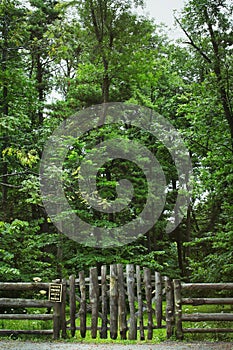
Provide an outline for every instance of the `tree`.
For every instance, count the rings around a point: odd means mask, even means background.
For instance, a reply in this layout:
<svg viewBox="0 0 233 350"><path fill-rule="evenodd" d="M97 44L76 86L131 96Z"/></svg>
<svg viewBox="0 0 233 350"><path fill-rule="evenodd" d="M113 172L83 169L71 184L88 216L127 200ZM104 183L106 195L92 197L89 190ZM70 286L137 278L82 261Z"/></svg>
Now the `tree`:
<svg viewBox="0 0 233 350"><path fill-rule="evenodd" d="M42 136L38 139L39 130L38 121L33 118L41 107L41 101L38 92L38 80L36 74L32 73L29 64L30 58L28 52L30 37L30 32L27 21L28 11L19 2L11 1L3 1L0 5L0 34L1 63L2 69L0 77L2 87L0 92L1 106L1 117L0 121L1 131L0 147L1 167L1 176L0 181L2 186L1 201L0 231L1 237L1 260L3 264L1 271L2 276L6 275L10 278L27 278L25 259L32 263L34 258L41 260L45 259L49 266L51 257L48 253L47 246L54 246L54 237L51 233L49 240L46 236L46 230L42 230L47 224L39 195L38 169L39 155L42 150L43 140ZM37 253L33 257L33 243L37 244ZM45 138L49 131L45 126L43 134ZM39 269L43 271L42 265L38 263ZM31 237L37 232L37 239ZM34 266L36 273L36 259ZM22 247L22 252L17 251ZM28 243L28 249L25 248ZM17 254L17 263L15 261Z"/></svg>
<svg viewBox="0 0 233 350"><path fill-rule="evenodd" d="M37 120L32 121L36 125L42 126L43 122L43 116L44 104L46 100L46 94L52 90L49 83L52 75L51 70L51 59L49 55L50 48L50 44L49 39L46 35L50 25L59 17L59 11L56 6L58 1L54 0L48 0L44 1L38 0L30 0L30 5L32 6L32 10L29 12L28 21L28 28L30 35L28 48L29 48L31 57L30 68L30 77L33 77L36 81L36 88L38 96L38 103Z"/></svg>
<svg viewBox="0 0 233 350"><path fill-rule="evenodd" d="M209 0L191 0L184 9L182 20L177 20L186 35L188 39L187 43L198 53L207 71L214 72L216 92L221 103L223 112L228 123L231 137L231 145L233 145L233 124L232 101L231 93L232 89L232 81L231 77L232 65L232 44L233 44L231 32L232 29L231 20L233 9L232 3L226 0L213 2Z"/></svg>
<svg viewBox="0 0 233 350"><path fill-rule="evenodd" d="M232 194L231 188L232 174L231 166L232 162L232 81L230 73L232 69L231 47L232 41L230 33L231 27L232 3L225 1L219 1L215 2L202 0L197 1L191 1L185 6L182 18L177 20L187 37L188 50L191 54L189 68L193 75L190 80L190 73L186 78L186 90L181 97L177 112L177 117L186 119L189 126L184 132L187 138L195 167L195 189L191 211L191 222L192 230L190 242L186 244L188 249L191 253L190 258L193 279L212 281L218 279L221 273L221 279L228 280L231 272L231 254L229 248L232 241L232 227L227 218L232 212L231 198Z"/></svg>
<svg viewBox="0 0 233 350"><path fill-rule="evenodd" d="M14 129L20 124L19 120L23 113L25 105L21 108L23 85L26 81L26 77L23 73L22 67L23 67L20 51L24 45L25 41L25 32L24 28L25 20L25 13L24 9L17 7L18 3L10 1L2 1L0 5L0 38L1 60L1 86L2 86L0 94L1 106L1 117L0 121L1 129L0 154L1 162L1 183L2 187L1 206L4 220L8 220L9 208L8 194L10 187L8 173L11 169L8 161L4 155L7 151L12 141L12 136L15 144L17 141L14 134ZM24 120L25 126L28 120Z"/></svg>
<svg viewBox="0 0 233 350"><path fill-rule="evenodd" d="M115 98L111 94L111 88L118 88L117 80L114 82L115 78L120 78L120 72L124 72L125 78L129 72L126 68L129 66L131 55L135 55L136 51L140 52L142 48L147 46L154 28L149 21L141 19L131 13L131 7L132 3L129 1L100 1L78 1L71 3L77 5L77 11L79 15L86 41L85 48L88 53L88 57L89 63L87 63L84 55L84 70L86 64L93 65L96 72L94 76L98 78L93 83L99 82L101 90L101 98L100 102L108 102ZM82 68L82 64L78 69ZM141 2L134 2L138 4Z"/></svg>

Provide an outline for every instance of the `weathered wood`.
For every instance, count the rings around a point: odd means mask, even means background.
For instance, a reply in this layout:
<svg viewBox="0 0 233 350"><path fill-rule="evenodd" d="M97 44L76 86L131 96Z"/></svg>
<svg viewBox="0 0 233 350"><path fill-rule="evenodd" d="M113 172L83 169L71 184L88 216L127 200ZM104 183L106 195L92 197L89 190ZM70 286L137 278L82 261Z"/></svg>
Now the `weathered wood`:
<svg viewBox="0 0 233 350"><path fill-rule="evenodd" d="M182 304L191 305L195 306L207 304L212 305L233 305L233 298L182 298Z"/></svg>
<svg viewBox="0 0 233 350"><path fill-rule="evenodd" d="M73 337L75 336L76 326L76 305L75 288L75 276L73 275L72 274L69 278L69 285L70 291L69 291L70 315L70 326L71 336Z"/></svg>
<svg viewBox="0 0 233 350"><path fill-rule="evenodd" d="M112 339L116 339L119 329L122 340L127 338L126 305L125 287L127 291L130 312L129 329L129 339L137 339L137 330L140 330L140 337L143 341L145 337L144 331L148 328L148 340L153 337L153 329L162 326L162 280L158 273L151 274L144 271L144 278L148 317L148 325L144 327L143 320L142 279L140 267L136 266L136 274L133 265L128 265L125 274L122 265L115 265L111 269L110 276L107 275L107 266L102 267L101 276L97 277L97 269L93 274L90 270L90 278L85 278L82 272L77 280L73 275L68 282L63 280L62 302L58 303L46 300L0 298L0 307L25 308L53 308L54 314L0 314L0 319L27 320L53 320L53 330L32 330L1 330L1 334L23 333L28 334L53 334L53 338L65 337L68 328L73 336L78 328L82 337L85 337L87 328L91 330L92 337L96 338L96 332L100 330L100 338L106 338L109 330ZM182 339L184 333L224 333L233 332L233 328L199 328L182 328L182 321L196 322L205 321L233 321L233 313L206 313L182 314L182 305L191 305L195 306L207 304L212 305L233 305L233 298L218 297L214 298L198 297L182 297L181 291L212 290L220 291L225 290L233 290L233 283L182 283L174 280L175 296L175 303L171 281L165 277L166 305L166 326L168 339L173 334L174 318L175 320L177 338ZM13 290L18 291L34 291L43 290L48 291L50 283L4 283L0 282L0 290L5 291ZM70 289L70 321L66 322L65 315L66 288L68 285ZM156 325L153 325L152 290L155 286L155 305ZM91 327L86 326L86 311L92 311ZM102 291L102 310L98 310L99 287ZM86 304L86 288L88 284L90 289L90 304ZM108 323L108 295L110 295L110 308L111 316L109 325ZM75 287L79 284L81 296L75 295ZM80 317L80 327L76 327L75 322L76 317ZM78 314L75 307L77 301L81 304ZM102 325L98 328L98 314L102 320ZM135 313L135 303L137 297L138 303L138 312ZM139 319L139 327L137 327L136 314ZM135 277L137 281L137 290L135 284ZM108 284L111 288L108 294Z"/></svg>
<svg viewBox="0 0 233 350"><path fill-rule="evenodd" d="M100 338L103 339L107 339L108 320L108 308L107 289L107 278L106 280L107 272L107 266L105 265L103 266L101 266L101 288L102 306L102 321L100 334Z"/></svg>
<svg viewBox="0 0 233 350"><path fill-rule="evenodd" d="M40 320L44 321L51 320L53 319L53 315L51 314L0 314L0 319L21 320Z"/></svg>
<svg viewBox="0 0 233 350"><path fill-rule="evenodd" d="M67 283L66 279L63 279L62 282L62 296L60 306L60 317L62 338L66 338L67 337L66 326L66 303L67 287Z"/></svg>
<svg viewBox="0 0 233 350"><path fill-rule="evenodd" d="M165 277L165 283L166 301L166 331L168 340L173 334L174 318L174 297L172 283L171 279L167 277Z"/></svg>
<svg viewBox="0 0 233 350"><path fill-rule="evenodd" d="M182 307L181 288L181 283L179 280L175 280L173 281L174 289L174 293L175 311L175 316L176 334L177 338L181 340L183 339L182 324Z"/></svg>
<svg viewBox="0 0 233 350"><path fill-rule="evenodd" d="M137 289L138 309L139 328L140 334L140 340L145 340L144 328L143 311L142 291L141 284L141 273L140 266L136 266L136 271Z"/></svg>
<svg viewBox="0 0 233 350"><path fill-rule="evenodd" d="M91 330L91 326L87 326L86 328L87 330ZM101 326L98 326L97 329L99 331L101 331ZM77 325L76 330L80 330L80 327L78 326ZM149 328L146 326L144 326L144 330L146 330ZM110 327L108 326L107 330L110 331ZM140 329L138 325L137 329L139 332ZM164 328L166 328L166 326L161 327ZM153 328L156 329L155 325ZM66 328L69 330L69 327Z"/></svg>
<svg viewBox="0 0 233 350"><path fill-rule="evenodd" d="M90 279L89 277L85 277L86 286L88 283L89 285ZM76 278L75 281L75 285L78 286L79 284L79 278ZM101 285L101 276L98 276L98 280ZM151 276L152 282L154 282L154 277L153 275ZM124 278L126 278L127 274L125 272L124 274ZM134 277L136 280L136 274L135 272ZM107 274L107 279L110 278L109 274L108 276ZM69 286L69 281L68 284Z"/></svg>
<svg viewBox="0 0 233 350"><path fill-rule="evenodd" d="M98 315L98 304L99 292L98 275L97 268L95 267L90 269L90 283L89 290L90 304L92 309L91 322L91 328L92 326L91 335L94 340L97 336Z"/></svg>
<svg viewBox="0 0 233 350"><path fill-rule="evenodd" d="M90 277L85 277L85 284L86 286L89 285L90 281ZM80 280L81 279L77 278L75 280L75 285L78 286L80 282ZM98 276L98 281L101 285L101 276Z"/></svg>
<svg viewBox="0 0 233 350"><path fill-rule="evenodd" d="M148 332L147 339L150 340L152 339L153 335L153 323L152 304L152 293L151 276L151 272L149 268L145 268L143 269L144 275L144 279L146 298L147 309L148 319Z"/></svg>
<svg viewBox="0 0 233 350"><path fill-rule="evenodd" d="M117 265L110 265L110 335L111 339L115 339L117 338L118 328L118 292L117 273Z"/></svg>
<svg viewBox="0 0 233 350"><path fill-rule="evenodd" d="M183 333L233 333L233 328L183 328Z"/></svg>
<svg viewBox="0 0 233 350"><path fill-rule="evenodd" d="M118 283L118 305L119 323L119 327L121 339L125 340L126 338L127 340L127 322L126 318L127 314L126 303L125 296L124 279L124 275L122 263L117 265Z"/></svg>
<svg viewBox="0 0 233 350"><path fill-rule="evenodd" d="M46 308L53 307L54 303L47 300L41 300L27 299L23 299L17 298L19 299L5 298L0 298L0 306L3 307L20 307L39 308Z"/></svg>
<svg viewBox="0 0 233 350"><path fill-rule="evenodd" d="M155 272L155 294L156 310L155 315L156 313L156 318L157 328L161 328L162 326L162 278L160 273L159 272Z"/></svg>
<svg viewBox="0 0 233 350"><path fill-rule="evenodd" d="M137 320L135 314L135 288L134 269L134 265L130 264L129 263L126 267L127 285L127 290L130 313L130 314L129 337L128 335L129 340L136 340L137 338Z"/></svg>
<svg viewBox="0 0 233 350"><path fill-rule="evenodd" d="M194 322L213 321L233 321L233 313L204 313L182 314L182 305L191 305L195 306L207 304L212 305L233 305L233 298L224 298L220 297L212 298L191 298L193 297L185 298L181 298L181 290L209 290L214 290L218 291L227 290L233 290L233 283L180 283L180 281L176 280L174 282L175 304L176 325L177 333L177 338L182 338L183 333L215 333L222 332L227 333L233 330L232 329L226 328L186 328L182 329L182 321Z"/></svg>
<svg viewBox="0 0 233 350"><path fill-rule="evenodd" d="M24 307L33 308L54 308L54 314L1 314L0 317L2 319L25 320L39 320L44 321L49 320L53 320L53 330L1 330L1 334L45 334L43 335L53 334L54 339L58 339L60 334L60 305L47 300L43 300L23 299L19 298L15 299L11 298L0 298L0 306L4 307ZM26 290L24 291L35 290L48 290L50 285L49 283L0 283L1 290L6 291L12 290L19 291Z"/></svg>
<svg viewBox="0 0 233 350"><path fill-rule="evenodd" d="M61 307L60 303L54 303L53 310L54 308L53 317L53 339L55 340L60 338L61 321L60 317Z"/></svg>
<svg viewBox="0 0 233 350"><path fill-rule="evenodd" d="M181 283L181 286L183 290L233 290L233 283Z"/></svg>
<svg viewBox="0 0 233 350"><path fill-rule="evenodd" d="M203 321L233 321L233 313L196 313L192 314L183 314L182 317L182 321L200 322Z"/></svg>
<svg viewBox="0 0 233 350"><path fill-rule="evenodd" d="M20 291L25 290L23 291L32 290L48 290L50 284L48 283L27 283L23 282L7 283L0 282L0 290L5 291L12 290L16 291Z"/></svg>
<svg viewBox="0 0 233 350"><path fill-rule="evenodd" d="M80 321L80 333L82 338L85 338L86 334L86 295L85 279L83 270L80 272L79 273L79 281L81 298L80 301L80 307L79 311Z"/></svg>

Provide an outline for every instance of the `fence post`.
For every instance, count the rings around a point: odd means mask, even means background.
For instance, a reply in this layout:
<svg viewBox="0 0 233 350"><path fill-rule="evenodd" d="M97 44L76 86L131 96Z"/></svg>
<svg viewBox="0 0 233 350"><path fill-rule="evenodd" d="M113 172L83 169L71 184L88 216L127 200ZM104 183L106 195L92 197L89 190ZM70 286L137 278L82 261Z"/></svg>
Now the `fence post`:
<svg viewBox="0 0 233 350"><path fill-rule="evenodd" d="M170 278L166 276L165 278L165 282L166 300L166 328L167 336L168 340L172 335L173 333L174 317L174 298L173 287L172 282Z"/></svg>
<svg viewBox="0 0 233 350"><path fill-rule="evenodd" d="M60 303L56 302L54 302L53 309L53 339L56 340L60 338L60 315L61 307Z"/></svg>
<svg viewBox="0 0 233 350"><path fill-rule="evenodd" d="M133 264L129 264L126 266L127 286L128 299L129 305L130 315L129 336L129 340L136 340L137 338L137 320L135 314L135 306L134 304L135 300L134 291L135 287L134 274L134 266Z"/></svg>
<svg viewBox="0 0 233 350"><path fill-rule="evenodd" d="M175 319L176 331L176 335L179 340L181 340L183 339L182 322L182 305L181 288L181 284L180 280L174 280L173 282L174 288L174 292L175 310Z"/></svg>
<svg viewBox="0 0 233 350"><path fill-rule="evenodd" d="M117 276L117 266L115 265L110 265L110 335L111 339L115 339L117 338L118 326L118 295Z"/></svg>
<svg viewBox="0 0 233 350"><path fill-rule="evenodd" d="M67 283L66 279L63 279L62 282L62 301L60 305L60 310L61 324L62 338L66 338L67 337L66 328L66 301L67 287Z"/></svg>
<svg viewBox="0 0 233 350"><path fill-rule="evenodd" d="M127 312L126 307L125 296L124 277L123 267L122 264L118 264L117 266L118 280L118 305L119 323L119 327L121 339L125 340L126 338L127 340L127 322L126 318Z"/></svg>
<svg viewBox="0 0 233 350"><path fill-rule="evenodd" d="M137 290L138 308L139 328L140 330L140 340L145 340L144 328L143 315L143 304L142 299L141 282L141 275L140 266L136 266L136 272L137 286Z"/></svg>
<svg viewBox="0 0 233 350"><path fill-rule="evenodd" d="M72 274L69 278L70 296L69 294L70 308L70 322L71 336L74 337L75 335L76 327L75 323L76 315L76 306L75 289L75 276L73 275Z"/></svg>
<svg viewBox="0 0 233 350"><path fill-rule="evenodd" d="M97 336L98 316L98 304L99 292L98 275L97 268L95 267L90 269L90 285L89 294L91 307L92 311L91 324L91 335L94 340Z"/></svg>
<svg viewBox="0 0 233 350"><path fill-rule="evenodd" d="M153 323L152 304L152 293L151 276L151 272L149 268L144 268L144 280L146 296L147 305L148 321L148 334L147 339L150 340L152 339L153 335Z"/></svg>
<svg viewBox="0 0 233 350"><path fill-rule="evenodd" d="M159 272L155 272L155 293L156 309L155 314L156 312L156 318L157 328L161 328L162 326L162 278L160 273Z"/></svg>
<svg viewBox="0 0 233 350"><path fill-rule="evenodd" d="M101 288L102 306L102 322L100 334L100 338L105 339L107 338L107 324L108 320L107 318L108 314L107 299L107 282L106 278L107 272L107 266L105 265L103 266L101 266Z"/></svg>
<svg viewBox="0 0 233 350"><path fill-rule="evenodd" d="M82 271L80 272L79 273L79 280L80 292L81 296L79 313L80 317L80 333L82 338L85 338L86 334L86 290L84 272Z"/></svg>

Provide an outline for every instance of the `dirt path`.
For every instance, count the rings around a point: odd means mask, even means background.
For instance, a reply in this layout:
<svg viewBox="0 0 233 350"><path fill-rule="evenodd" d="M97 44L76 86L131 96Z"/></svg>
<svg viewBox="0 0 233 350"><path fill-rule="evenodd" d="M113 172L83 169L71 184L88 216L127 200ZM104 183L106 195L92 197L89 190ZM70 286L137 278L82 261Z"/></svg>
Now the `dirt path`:
<svg viewBox="0 0 233 350"><path fill-rule="evenodd" d="M50 342L44 343L25 342L17 341L0 341L0 350L11 350L233 350L233 343L184 343L170 342L166 342L159 344L142 344L127 345L115 344L92 344L70 343Z"/></svg>

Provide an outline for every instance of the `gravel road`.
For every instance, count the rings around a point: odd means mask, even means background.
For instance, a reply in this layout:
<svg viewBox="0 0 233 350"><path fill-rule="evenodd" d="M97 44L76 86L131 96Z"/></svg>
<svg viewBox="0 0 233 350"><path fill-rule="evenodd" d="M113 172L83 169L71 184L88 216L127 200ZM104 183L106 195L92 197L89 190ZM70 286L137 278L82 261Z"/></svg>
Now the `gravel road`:
<svg viewBox="0 0 233 350"><path fill-rule="evenodd" d="M11 350L233 350L233 343L188 343L166 342L157 345L151 344L136 344L132 345L110 344L92 344L70 343L63 343L59 342L43 343L28 342L16 341L0 341L0 350Z"/></svg>

